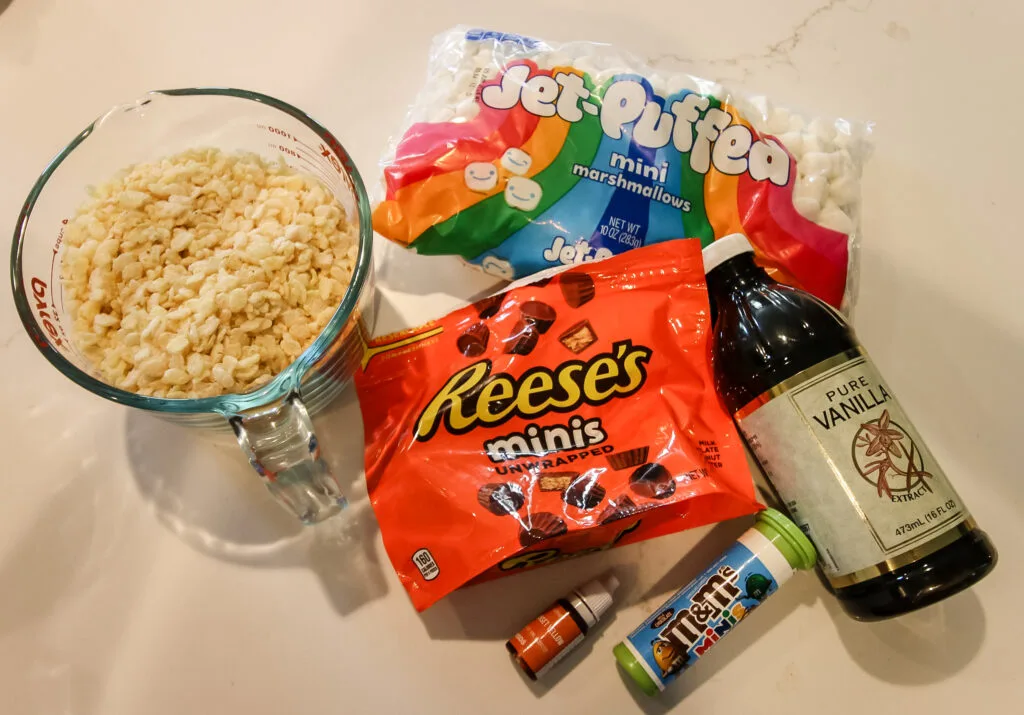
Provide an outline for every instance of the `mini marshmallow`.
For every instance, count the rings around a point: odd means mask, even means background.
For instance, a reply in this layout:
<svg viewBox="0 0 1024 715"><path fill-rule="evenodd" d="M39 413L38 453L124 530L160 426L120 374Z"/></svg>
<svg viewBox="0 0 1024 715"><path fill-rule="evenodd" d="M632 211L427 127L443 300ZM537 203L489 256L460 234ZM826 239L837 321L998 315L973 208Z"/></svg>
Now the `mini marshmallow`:
<svg viewBox="0 0 1024 715"><path fill-rule="evenodd" d="M848 150L852 149L856 141L856 139L847 132L837 131L834 139L834 143L837 149L842 150Z"/></svg>
<svg viewBox="0 0 1024 715"><path fill-rule="evenodd" d="M434 76L429 84L429 88L436 92L440 96L449 96L453 90L454 84L454 77L449 73Z"/></svg>
<svg viewBox="0 0 1024 715"><path fill-rule="evenodd" d="M710 96L720 100L724 100L728 98L729 92L724 86L719 83L698 79L698 86L702 95L706 96Z"/></svg>
<svg viewBox="0 0 1024 715"><path fill-rule="evenodd" d="M434 123L447 122L455 117L455 111L449 105L442 105L432 112L430 116L429 121Z"/></svg>
<svg viewBox="0 0 1024 715"><path fill-rule="evenodd" d="M807 131L816 135L823 140L830 142L834 139L836 132L834 125L826 121L819 118L814 118L807 126Z"/></svg>
<svg viewBox="0 0 1024 715"><path fill-rule="evenodd" d="M668 80L666 90L669 95L675 95L685 90L696 91L697 87L696 81L688 75L683 74L671 76Z"/></svg>
<svg viewBox="0 0 1024 715"><path fill-rule="evenodd" d="M476 101L472 96L463 100L456 105L455 116L466 119L472 119L479 113L479 107Z"/></svg>
<svg viewBox="0 0 1024 715"><path fill-rule="evenodd" d="M807 176L822 176L827 177L833 169L834 158L832 154L827 154L822 152L810 151L807 148L807 137L810 135L804 135L804 146L805 152L799 161L799 168L802 173Z"/></svg>
<svg viewBox="0 0 1024 715"><path fill-rule="evenodd" d="M775 108L769 117L768 122L768 127L771 133L778 135L789 132L790 128L791 115L788 110L781 108Z"/></svg>
<svg viewBox="0 0 1024 715"><path fill-rule="evenodd" d="M464 178L467 188L474 191L484 193L488 192L495 188L497 181L498 172L496 167L490 163L482 162L476 162L468 165L464 172Z"/></svg>
<svg viewBox="0 0 1024 715"><path fill-rule="evenodd" d="M501 165L510 172L517 175L523 175L527 173L532 163L532 157L528 154L520 149L516 148L508 148L501 159Z"/></svg>
<svg viewBox="0 0 1024 715"><path fill-rule="evenodd" d="M595 64L602 70L607 70L623 68L628 64L619 56L613 53L611 54L602 53L595 55Z"/></svg>
<svg viewBox="0 0 1024 715"><path fill-rule="evenodd" d="M819 205L823 203L829 191L829 183L823 176L800 177L794 187L793 194L794 199L799 198L808 198L813 199Z"/></svg>
<svg viewBox="0 0 1024 715"><path fill-rule="evenodd" d="M750 105L761 115L762 119L766 119L769 117L770 111L767 97L760 95L750 96L748 100Z"/></svg>
<svg viewBox="0 0 1024 715"><path fill-rule="evenodd" d="M513 267L509 262L492 255L484 257L481 263L481 267L486 273L505 280L512 280L516 277Z"/></svg>
<svg viewBox="0 0 1024 715"><path fill-rule="evenodd" d="M833 165L830 174L830 178L838 178L850 174L855 174L855 167L851 156L848 151L843 150L832 153L833 159Z"/></svg>
<svg viewBox="0 0 1024 715"><path fill-rule="evenodd" d="M454 77L453 86L453 92L460 97L471 97L474 93L476 82L473 75L473 71L469 69L460 70Z"/></svg>
<svg viewBox="0 0 1024 715"><path fill-rule="evenodd" d="M778 139L789 152L790 154L799 159L804 152L802 135L798 132L786 132L778 135Z"/></svg>
<svg viewBox="0 0 1024 715"><path fill-rule="evenodd" d="M820 215L821 209L821 204L810 197L794 197L793 201L794 207L800 215L809 220L816 221Z"/></svg>
<svg viewBox="0 0 1024 715"><path fill-rule="evenodd" d="M494 57L493 48L485 46L480 49L473 58L473 64L478 67L492 67L494 64Z"/></svg>
<svg viewBox="0 0 1024 715"><path fill-rule="evenodd" d="M563 52L554 51L548 55L548 60L550 67L560 67L573 66L573 62L569 55Z"/></svg>
<svg viewBox="0 0 1024 715"><path fill-rule="evenodd" d="M802 136L804 152L807 153L824 153L825 151L821 139L816 135L809 133L803 133Z"/></svg>
<svg viewBox="0 0 1024 715"><path fill-rule="evenodd" d="M598 69L595 63L590 59L586 57L582 57L572 61L572 66L573 66L592 78L596 76Z"/></svg>
<svg viewBox="0 0 1024 715"><path fill-rule="evenodd" d="M504 193L506 202L510 207L525 211L532 211L537 208L542 196L541 186L533 180L520 176L516 176L509 179Z"/></svg>
<svg viewBox="0 0 1024 715"><path fill-rule="evenodd" d="M790 118L788 127L789 131L799 132L805 129L806 124L803 118L798 115L792 115Z"/></svg>
<svg viewBox="0 0 1024 715"><path fill-rule="evenodd" d="M518 41L511 40L501 43L502 50L505 57L511 59L517 59L529 55L529 50L526 48Z"/></svg>
<svg viewBox="0 0 1024 715"><path fill-rule="evenodd" d="M648 80L654 93L660 96L664 97L666 92L667 86L666 79L662 75L655 73L648 76Z"/></svg>
<svg viewBox="0 0 1024 715"><path fill-rule="evenodd" d="M856 180L850 175L844 175L830 182L828 195L838 206L843 207L851 206L857 202L859 194Z"/></svg>
<svg viewBox="0 0 1024 715"><path fill-rule="evenodd" d="M851 233L854 226L852 221L848 215L833 202L827 201L822 207L821 212L817 219L817 223L827 228L846 234Z"/></svg>

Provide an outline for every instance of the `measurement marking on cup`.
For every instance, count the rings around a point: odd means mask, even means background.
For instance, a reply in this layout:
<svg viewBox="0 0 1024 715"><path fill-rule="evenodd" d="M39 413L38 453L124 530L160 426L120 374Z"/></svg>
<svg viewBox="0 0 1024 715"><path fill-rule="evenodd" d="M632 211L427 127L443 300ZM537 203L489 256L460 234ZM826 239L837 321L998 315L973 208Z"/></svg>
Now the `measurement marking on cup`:
<svg viewBox="0 0 1024 715"><path fill-rule="evenodd" d="M288 147L278 142L268 142L268 148L305 163L313 174L328 188L338 189L337 177L332 175L324 165L323 157L330 162L331 167L341 175L341 168L337 159L327 146L321 144L319 150L303 142L293 135L279 128L261 124L256 124L257 128L277 136L290 140L295 144L295 148Z"/></svg>
<svg viewBox="0 0 1024 715"><path fill-rule="evenodd" d="M321 156L327 159L338 174L343 174L342 167L339 160L327 146L322 143L319 146Z"/></svg>
<svg viewBox="0 0 1024 715"><path fill-rule="evenodd" d="M292 141L298 141L294 136L285 130L269 125L257 124L257 128L262 129L270 133Z"/></svg>
<svg viewBox="0 0 1024 715"><path fill-rule="evenodd" d="M308 144L297 138L293 136L293 140L311 153L315 155L319 155L318 150Z"/></svg>
<svg viewBox="0 0 1024 715"><path fill-rule="evenodd" d="M53 304L55 314L55 318L63 335L64 330L61 324L60 317L64 310L63 288L64 284L63 277L61 273L57 274L60 279L55 286L52 276L51 279L51 297ZM59 232L55 249L55 254L59 253L61 246L62 246L65 232L65 227L69 222L70 218L64 218L61 222L62 226ZM57 311L57 302L58 293L60 300L60 312Z"/></svg>
<svg viewBox="0 0 1024 715"><path fill-rule="evenodd" d="M49 286L50 290L50 302L52 309L52 318L53 322L64 337L64 330L61 323L56 300L56 295L57 291L55 279L55 271L64 235L65 227L69 220L66 218L62 220L61 225L53 251L53 255L51 259L50 278ZM63 298L62 293L63 281L60 281L61 303L63 308Z"/></svg>
<svg viewBox="0 0 1024 715"><path fill-rule="evenodd" d="M326 160L339 176L344 176L344 171L341 162L331 149L326 144L322 143L316 148L304 142L290 132L275 126L257 123L256 127L278 137L289 140L306 151L317 160L314 165ZM269 143L272 148L294 158L300 158L295 149L289 149L277 143ZM335 179L328 174L324 179L327 186L337 187Z"/></svg>
<svg viewBox="0 0 1024 715"><path fill-rule="evenodd" d="M300 156L299 160L305 163L309 168L310 166L311 173L315 174L326 186L330 187L331 183L330 178L323 173L323 169L319 165L307 158Z"/></svg>
<svg viewBox="0 0 1024 715"><path fill-rule="evenodd" d="M293 157L301 159L303 157L296 150L289 148L282 144L269 143L271 147L276 149L282 153Z"/></svg>
<svg viewBox="0 0 1024 715"><path fill-rule="evenodd" d="M306 157L307 161L312 165L317 167L322 171L326 171L322 161L320 161L320 156L314 151L309 151L309 156ZM324 173L322 176L328 184L333 183L333 177L328 173ZM303 152L304 156L306 153L304 150Z"/></svg>
<svg viewBox="0 0 1024 715"><path fill-rule="evenodd" d="M293 149L290 149L281 144L270 143L269 146L273 149L277 150L286 155L305 163L309 168L312 174L314 174L325 186L330 187L334 184L333 180L328 174L324 173L323 167L317 163L312 161L301 153Z"/></svg>

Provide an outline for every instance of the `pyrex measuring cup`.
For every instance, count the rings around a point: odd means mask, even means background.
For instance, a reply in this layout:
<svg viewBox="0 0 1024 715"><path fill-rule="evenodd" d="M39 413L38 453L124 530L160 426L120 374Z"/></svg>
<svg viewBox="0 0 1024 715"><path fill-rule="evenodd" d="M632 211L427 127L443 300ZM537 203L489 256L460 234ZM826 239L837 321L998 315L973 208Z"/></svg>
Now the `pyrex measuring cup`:
<svg viewBox="0 0 1024 715"><path fill-rule="evenodd" d="M232 89L204 88L152 92L131 103L115 107L86 128L50 163L30 192L18 220L12 250L12 284L17 308L24 325L42 354L67 377L97 395L122 404L154 412L172 422L212 430L232 429L246 457L278 500L305 523L318 522L340 511L346 503L341 489L322 457L310 417L346 387L361 354L364 335L372 330L374 281L371 253L372 233L369 207L363 183L343 147L326 129L296 108L265 95ZM87 196L85 187L106 180L129 165L200 147L252 151L274 160L282 156L291 167L319 179L344 207L349 221L358 225L359 246L356 266L345 296L320 336L288 367L267 384L252 392L199 399L167 399L143 396L121 390L101 380L69 336L71 320L64 307L61 276L61 251L64 225Z"/></svg>

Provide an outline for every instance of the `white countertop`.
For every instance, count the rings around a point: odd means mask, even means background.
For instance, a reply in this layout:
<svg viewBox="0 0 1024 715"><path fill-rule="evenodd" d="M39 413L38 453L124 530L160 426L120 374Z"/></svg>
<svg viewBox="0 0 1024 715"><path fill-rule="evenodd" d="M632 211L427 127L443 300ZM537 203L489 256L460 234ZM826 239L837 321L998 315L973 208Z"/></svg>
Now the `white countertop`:
<svg viewBox="0 0 1024 715"><path fill-rule="evenodd" d="M255 89L291 102L321 120L347 146L368 182L376 181L378 155L422 80L431 35L462 22L556 39L602 39L647 56L676 55L704 75L736 81L804 108L877 121L876 148L865 175L858 331L975 515L1002 552L994 574L965 594L898 620L866 626L848 619L812 575L800 575L659 699L649 700L623 682L609 649L743 529L746 521L663 538L461 591L420 616L415 613L388 562L363 488L354 485L351 513L315 529L302 529L274 504L237 452L83 392L45 363L20 327L5 280L0 288L0 437L4 462L0 510L0 696L5 714L177 715L181 713L468 713L647 712L738 713L983 712L1022 693L1019 648L1024 636L1020 605L1024 525L1019 409L1024 403L1020 191L1024 149L1014 126L1023 109L1020 3L817 1L698 3L672 1L526 0L502 5L456 0L429 3L316 0L177 0L173 2L0 0L0 216L8 236L26 192L49 158L87 122L109 106L154 88L220 84ZM614 563L630 574L614 617L543 686L530 686L509 663L502 642L550 601ZM378 328L395 328L430 318L489 285L486 279L454 262L405 254L377 240L385 305ZM331 458L359 486L358 410L350 398L317 423Z"/></svg>

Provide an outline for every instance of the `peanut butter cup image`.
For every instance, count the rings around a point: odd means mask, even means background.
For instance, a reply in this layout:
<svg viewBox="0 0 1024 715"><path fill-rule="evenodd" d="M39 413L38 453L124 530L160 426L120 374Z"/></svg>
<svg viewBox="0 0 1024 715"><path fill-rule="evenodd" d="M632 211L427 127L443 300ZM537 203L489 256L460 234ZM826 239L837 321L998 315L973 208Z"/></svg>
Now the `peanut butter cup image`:
<svg viewBox="0 0 1024 715"><path fill-rule="evenodd" d="M618 471L636 467L643 464L647 463L649 449L648 445L643 447L635 448L611 454L607 456L608 461L614 470Z"/></svg>
<svg viewBox="0 0 1024 715"><path fill-rule="evenodd" d="M539 337L539 331L534 325L523 320L519 320L513 328L512 334L504 341L505 346L504 350L505 354L518 355L528 355L536 348Z"/></svg>
<svg viewBox="0 0 1024 715"><path fill-rule="evenodd" d="M538 485L541 491L563 491L569 487L571 483L581 475L577 472L564 471L560 472L542 472L538 478Z"/></svg>
<svg viewBox="0 0 1024 715"><path fill-rule="evenodd" d="M566 303L575 310L595 298L595 284L593 278L587 273L567 272L559 275L559 285Z"/></svg>
<svg viewBox="0 0 1024 715"><path fill-rule="evenodd" d="M479 503L497 516L503 516L517 512L525 503L525 497L519 485L514 483L490 483L482 486L478 491L477 498Z"/></svg>
<svg viewBox="0 0 1024 715"><path fill-rule="evenodd" d="M641 466L632 473L629 480L630 488L636 495L651 499L665 499L670 497L675 493L676 483L669 471L660 464L649 463Z"/></svg>
<svg viewBox="0 0 1024 715"><path fill-rule="evenodd" d="M605 499L606 489L599 484L596 477L582 476L572 482L562 493L562 498L566 503L583 510L595 509Z"/></svg>
<svg viewBox="0 0 1024 715"><path fill-rule="evenodd" d="M525 301L520 308L521 319L526 322L536 327L537 331L542 334L547 332L555 320L557 316L556 312L553 307L540 301Z"/></svg>
<svg viewBox="0 0 1024 715"><path fill-rule="evenodd" d="M484 323L476 323L468 328L464 333L457 338L456 342L456 346L460 353L467 357L477 357L481 355L485 352L489 339L490 331Z"/></svg>
<svg viewBox="0 0 1024 715"><path fill-rule="evenodd" d="M558 338L562 345L575 354L581 353L596 342L597 336L591 324L588 320L581 320L560 334Z"/></svg>
<svg viewBox="0 0 1024 715"><path fill-rule="evenodd" d="M568 530L564 521L553 514L546 512L540 512L531 515L524 523L520 530L519 537L520 544L525 548L529 547L549 539L565 534Z"/></svg>

